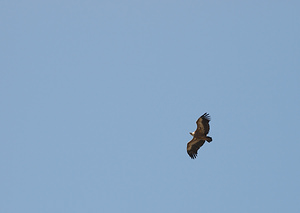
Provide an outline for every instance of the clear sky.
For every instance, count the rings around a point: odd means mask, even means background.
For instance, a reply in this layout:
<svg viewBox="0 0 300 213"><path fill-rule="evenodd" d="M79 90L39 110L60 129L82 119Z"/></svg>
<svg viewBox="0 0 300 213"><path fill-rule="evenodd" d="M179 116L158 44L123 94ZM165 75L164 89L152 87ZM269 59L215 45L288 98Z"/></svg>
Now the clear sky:
<svg viewBox="0 0 300 213"><path fill-rule="evenodd" d="M66 1L62 0L42 1L21 1L5 0L0 3L1 50L0 77L1 105L0 133L0 213L118 213L122 212L139 213L170 212L174 213L191 212L225 213L240 212L300 212L300 133L299 129L300 119L300 4L298 0L284 1L262 0L228 1L166 1L162 0L140 1ZM195 130L197 118L207 111L211 116L211 143L206 143L199 151L197 159L193 160L186 154L186 143L192 138L189 132Z"/></svg>

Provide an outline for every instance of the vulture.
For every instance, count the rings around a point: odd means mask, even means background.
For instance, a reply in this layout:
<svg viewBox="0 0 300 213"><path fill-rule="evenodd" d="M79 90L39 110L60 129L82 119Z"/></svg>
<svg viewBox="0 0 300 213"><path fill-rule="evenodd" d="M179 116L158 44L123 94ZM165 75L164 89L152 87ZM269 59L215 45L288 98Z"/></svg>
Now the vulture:
<svg viewBox="0 0 300 213"><path fill-rule="evenodd" d="M187 152L189 156L193 159L195 159L197 156L197 152L200 147L206 142L204 141L211 142L212 140L212 138L208 136L207 135L210 129L209 123L210 119L210 117L208 113L204 113L196 122L197 126L197 128L194 132L190 132L190 133L193 137L193 139L189 142L187 144Z"/></svg>

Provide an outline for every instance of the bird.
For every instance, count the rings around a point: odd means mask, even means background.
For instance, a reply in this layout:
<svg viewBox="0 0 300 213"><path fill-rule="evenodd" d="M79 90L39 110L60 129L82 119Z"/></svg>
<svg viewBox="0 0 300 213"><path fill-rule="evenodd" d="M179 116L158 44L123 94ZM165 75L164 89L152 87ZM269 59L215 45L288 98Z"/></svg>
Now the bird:
<svg viewBox="0 0 300 213"><path fill-rule="evenodd" d="M212 141L212 137L207 136L208 133L210 129L209 121L210 123L210 117L208 113L204 113L196 122L197 126L197 128L194 132L190 132L190 133L193 137L193 139L191 141L187 143L187 152L189 156L193 159L195 159L197 156L197 152L200 147L206 142L204 141L210 142Z"/></svg>

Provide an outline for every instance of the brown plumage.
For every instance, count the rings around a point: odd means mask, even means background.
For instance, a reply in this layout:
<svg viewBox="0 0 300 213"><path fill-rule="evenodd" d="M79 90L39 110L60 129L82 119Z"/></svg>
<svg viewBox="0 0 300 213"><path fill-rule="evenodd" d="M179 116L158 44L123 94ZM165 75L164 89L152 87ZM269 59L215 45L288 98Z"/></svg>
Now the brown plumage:
<svg viewBox="0 0 300 213"><path fill-rule="evenodd" d="M197 128L193 133L189 133L193 136L193 138L187 145L187 152L189 156L193 159L196 158L198 149L206 142L204 141L211 142L212 140L212 138L208 136L207 135L209 131L210 127L209 125L210 117L208 113L205 113L197 120L196 125L197 123Z"/></svg>

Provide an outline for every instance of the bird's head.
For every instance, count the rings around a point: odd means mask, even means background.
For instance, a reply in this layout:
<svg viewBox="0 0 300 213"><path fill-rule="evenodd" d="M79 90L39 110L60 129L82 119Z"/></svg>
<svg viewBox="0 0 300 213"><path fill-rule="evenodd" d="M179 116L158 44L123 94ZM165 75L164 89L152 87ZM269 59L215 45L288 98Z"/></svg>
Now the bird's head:
<svg viewBox="0 0 300 213"><path fill-rule="evenodd" d="M194 136L195 132L188 132L193 136Z"/></svg>

